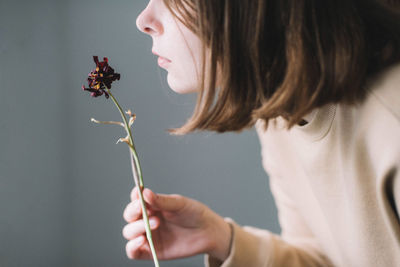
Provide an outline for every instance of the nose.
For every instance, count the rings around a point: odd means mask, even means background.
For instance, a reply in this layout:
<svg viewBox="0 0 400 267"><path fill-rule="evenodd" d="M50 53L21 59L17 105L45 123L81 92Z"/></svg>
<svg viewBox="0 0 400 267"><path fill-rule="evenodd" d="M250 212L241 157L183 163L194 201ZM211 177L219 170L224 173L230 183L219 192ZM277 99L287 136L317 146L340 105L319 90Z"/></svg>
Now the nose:
<svg viewBox="0 0 400 267"><path fill-rule="evenodd" d="M136 25L139 30L151 36L161 34L163 30L163 27L161 22L158 18L160 14L156 13L158 12L156 6L154 6L154 1L150 0L149 4L147 6L139 15L136 20Z"/></svg>

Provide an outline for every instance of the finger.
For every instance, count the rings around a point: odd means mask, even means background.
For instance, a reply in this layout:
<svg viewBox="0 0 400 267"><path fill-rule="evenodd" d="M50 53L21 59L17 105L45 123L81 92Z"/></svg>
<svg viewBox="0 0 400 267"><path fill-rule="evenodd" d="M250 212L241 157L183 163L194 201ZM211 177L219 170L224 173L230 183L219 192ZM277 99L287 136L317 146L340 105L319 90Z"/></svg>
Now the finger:
<svg viewBox="0 0 400 267"><path fill-rule="evenodd" d="M132 222L142 218L142 209L141 202L138 200L129 203L126 207L123 213L123 217L127 223ZM146 207L147 215L150 216L154 215L156 213L148 206L150 205L146 205Z"/></svg>
<svg viewBox="0 0 400 267"><path fill-rule="evenodd" d="M145 224L143 220L139 220L134 222L133 222L126 225L123 229L122 233L125 238L129 240L132 240L145 233ZM150 227L153 230L157 228L160 224L160 220L157 217L153 216L154 217L150 217L149 221Z"/></svg>
<svg viewBox="0 0 400 267"><path fill-rule="evenodd" d="M148 260L152 259L152 255L149 243L148 244L147 238L144 243L144 244L141 245L138 250L135 251L134 257L138 258L136 259ZM161 259L160 257L157 258Z"/></svg>
<svg viewBox="0 0 400 267"><path fill-rule="evenodd" d="M183 208L184 208L186 202L184 197L180 195L174 194L169 195L163 194L156 194L149 189L145 188L143 192L144 200L151 205L151 206L154 210L173 211L177 211Z"/></svg>
<svg viewBox="0 0 400 267"><path fill-rule="evenodd" d="M133 202L139 199L139 189L136 185L132 190L130 196L132 202ZM144 191L149 191L153 194L154 194L150 189L146 188L143 189L143 193L144 195ZM146 197L145 200L147 203Z"/></svg>
<svg viewBox="0 0 400 267"><path fill-rule="evenodd" d="M139 199L138 188L136 185L132 190L130 195L131 199L132 202L138 199Z"/></svg>
<svg viewBox="0 0 400 267"><path fill-rule="evenodd" d="M126 253L129 259L139 259L141 253L140 252L140 248L145 242L145 237L142 235L126 243Z"/></svg>
<svg viewBox="0 0 400 267"><path fill-rule="evenodd" d="M139 201L133 201L135 202L130 202L126 207L123 213L123 218L126 220L124 221L131 222L140 219L142 215L142 210Z"/></svg>

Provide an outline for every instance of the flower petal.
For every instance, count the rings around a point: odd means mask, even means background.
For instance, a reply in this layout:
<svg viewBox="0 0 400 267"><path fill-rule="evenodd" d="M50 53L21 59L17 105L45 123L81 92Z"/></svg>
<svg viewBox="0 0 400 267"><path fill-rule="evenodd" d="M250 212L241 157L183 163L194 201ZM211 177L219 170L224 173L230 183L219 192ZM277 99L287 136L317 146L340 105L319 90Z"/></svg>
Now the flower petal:
<svg viewBox="0 0 400 267"><path fill-rule="evenodd" d="M103 58L103 61L99 62L98 56L93 56L93 59L96 64L96 69L90 72L87 79L88 83L88 87L82 86L82 89L91 93L91 96L96 97L100 96L104 94L106 98L109 98L109 93L104 89L111 89L112 83L116 80L120 80L120 74L115 72L113 68L108 65L108 58L106 57Z"/></svg>

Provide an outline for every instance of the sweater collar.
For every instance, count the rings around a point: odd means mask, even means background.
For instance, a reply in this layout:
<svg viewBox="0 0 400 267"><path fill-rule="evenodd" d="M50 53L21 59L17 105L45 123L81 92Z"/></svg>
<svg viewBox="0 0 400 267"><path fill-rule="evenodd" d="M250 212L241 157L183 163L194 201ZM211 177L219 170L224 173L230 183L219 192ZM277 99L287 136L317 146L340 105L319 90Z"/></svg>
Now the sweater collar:
<svg viewBox="0 0 400 267"><path fill-rule="evenodd" d="M318 141L324 138L328 133L331 127L336 113L336 109L337 105L335 104L328 104L320 108L315 109L305 116L304 118L308 123L302 126L298 125L294 126L290 131L290 134L299 135L308 140L314 142Z"/></svg>

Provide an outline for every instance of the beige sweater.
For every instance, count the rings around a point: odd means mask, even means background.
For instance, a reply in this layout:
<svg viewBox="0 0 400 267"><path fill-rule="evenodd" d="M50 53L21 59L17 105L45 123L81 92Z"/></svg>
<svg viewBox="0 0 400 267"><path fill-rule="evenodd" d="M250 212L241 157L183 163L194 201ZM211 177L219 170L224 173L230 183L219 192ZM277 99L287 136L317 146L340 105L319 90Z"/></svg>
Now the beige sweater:
<svg viewBox="0 0 400 267"><path fill-rule="evenodd" d="M283 119L276 119L265 132L260 121L256 126L262 147L263 164L270 177L271 190L276 202L282 233L277 235L265 230L248 227L241 227L229 219L234 226L234 234L232 246L228 259L222 263L206 256L206 266L240 267L273 266L291 267L304 266L383 267L400 266L400 73L400 64L389 69L372 80L368 85L369 95L363 103L357 106L339 105L328 105L311 113L306 117L308 124L287 130Z"/></svg>

